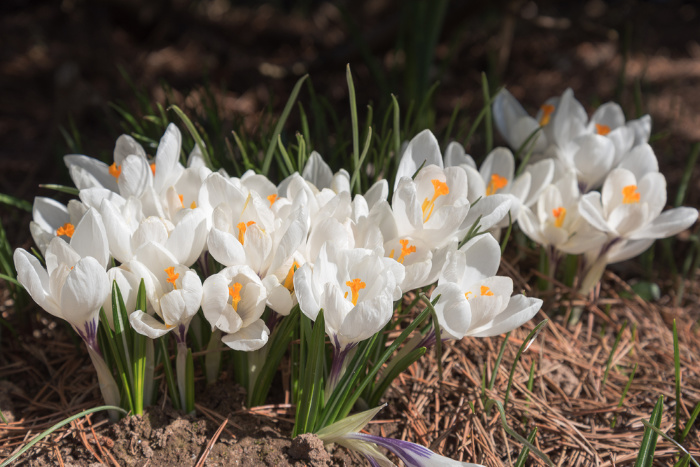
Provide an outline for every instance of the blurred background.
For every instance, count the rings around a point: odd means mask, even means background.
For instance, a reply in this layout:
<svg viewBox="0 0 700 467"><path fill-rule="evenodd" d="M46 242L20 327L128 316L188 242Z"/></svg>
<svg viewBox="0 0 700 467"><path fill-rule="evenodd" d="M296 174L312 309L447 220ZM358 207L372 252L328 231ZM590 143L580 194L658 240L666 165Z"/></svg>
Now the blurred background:
<svg viewBox="0 0 700 467"><path fill-rule="evenodd" d="M671 186L680 176L692 142L700 139L700 6L696 1L588 0L574 3L551 0L494 0L487 2L408 0L339 1L283 0L265 2L222 0L193 1L81 0L2 0L0 6L0 191L31 201L40 183L69 181L60 156L73 150L108 159L124 118L116 108L129 110L138 118L139 101L177 102L191 113L200 113L203 96L215 102L225 122L237 122L252 131L264 122L265 115L280 113L296 81L308 72L313 87L303 87L298 99L307 109L313 91L349 130L345 64L351 64L362 119L369 102L381 109L395 93L404 110L423 101L436 81L423 121L438 132L446 126L455 108L461 109L460 121L471 122L483 105L481 73L486 72L492 93L504 85L533 113L545 99L571 87L589 111L607 100L619 100L630 119L643 112L652 114L654 147ZM479 159L485 155L477 137L467 149ZM299 129L299 112L293 112L286 126L291 132ZM698 206L698 190L692 190L686 204Z"/></svg>

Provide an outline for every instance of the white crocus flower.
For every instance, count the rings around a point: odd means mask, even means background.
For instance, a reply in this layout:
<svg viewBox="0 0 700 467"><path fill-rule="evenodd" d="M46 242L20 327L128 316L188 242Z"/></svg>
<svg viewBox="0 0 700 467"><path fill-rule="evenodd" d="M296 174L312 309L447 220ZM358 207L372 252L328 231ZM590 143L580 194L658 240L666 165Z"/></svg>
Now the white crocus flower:
<svg viewBox="0 0 700 467"><path fill-rule="evenodd" d="M88 208L78 200L70 200L67 206L53 199L45 197L35 197L32 211L33 219L30 223L30 232L35 242L42 254L44 254L48 245L53 238L57 236L61 236L65 239L70 239L75 231L75 226L79 223Z"/></svg>
<svg viewBox="0 0 700 467"><path fill-rule="evenodd" d="M333 174L331 169L318 152L313 151L307 160L301 175L303 178L311 183L320 190L327 188L332 190L336 193L343 191L350 192L350 177L348 172L344 169L340 169L337 173Z"/></svg>
<svg viewBox="0 0 700 467"><path fill-rule="evenodd" d="M442 169L444 166L439 144L433 133L427 129L421 132L410 141L403 152L401 158L397 171L394 188L397 189L400 181L404 177L413 177L419 168L434 165Z"/></svg>
<svg viewBox="0 0 700 467"><path fill-rule="evenodd" d="M512 152L506 148L499 147L490 152L477 172L469 167L463 167L468 177L471 196L475 198L472 202L479 200L475 208L488 215L488 211L484 212L485 208L492 206L491 197L497 195L506 196L510 201L510 210L500 217L506 205L499 199L495 200L497 216L486 217L492 222L484 223L493 225L495 218L502 217L500 221L494 224L496 228L507 227L509 222L508 212L510 212L510 221L515 222L519 215L522 206L531 206L545 187L549 185L554 175L554 161L546 159L527 166L522 174L515 176L515 162ZM485 206L478 206L486 200ZM463 227L470 228L471 225ZM482 231L488 229L484 227Z"/></svg>
<svg viewBox="0 0 700 467"><path fill-rule="evenodd" d="M569 172L556 183L548 186L541 194L537 202L536 209L533 210L525 206L522 210L518 219L519 226L528 237L539 244L569 254L579 254L599 248L606 241L606 235L594 229L580 214L578 208L580 196L576 177L573 172Z"/></svg>
<svg viewBox="0 0 700 467"><path fill-rule="evenodd" d="M556 109L557 98L550 99L541 106L535 117L530 116L516 99L504 88L495 97L492 105L493 117L497 128L512 149L518 150L526 140L532 136L534 143L533 153L543 153L550 143L547 131L542 131L538 134L531 136L540 128L547 128Z"/></svg>
<svg viewBox="0 0 700 467"><path fill-rule="evenodd" d="M618 168L610 172L603 185L601 193L593 192L584 195L579 208L581 213L592 226L608 235L608 240L602 247L598 256L594 263L589 265L587 275L583 282L582 291L586 292L601 278L605 265L632 258L647 249L655 239L670 237L688 228L697 220L698 214L697 209L686 207L679 207L662 212L666 202L666 181L664 176L657 172L649 172L638 179L633 172L622 168Z"/></svg>
<svg viewBox="0 0 700 467"><path fill-rule="evenodd" d="M131 314L129 318L132 327L139 333L154 339L160 337L177 328L175 336L178 343L184 343L187 330L190 322L200 307L202 296L202 283L195 271L177 262L176 258L159 243L147 243L140 249L136 259L129 263L130 270L138 276L144 279L146 291L150 304L160 320L142 310L138 310Z"/></svg>
<svg viewBox="0 0 700 467"><path fill-rule="evenodd" d="M467 199L467 179L464 171L459 168L453 167L443 169L435 165L429 165L422 168L413 180L409 177L403 177L399 180L392 199L392 210L396 224L398 236L419 238L434 247L441 247L457 236L458 231L469 211L469 203Z"/></svg>
<svg viewBox="0 0 700 467"><path fill-rule="evenodd" d="M89 256L83 257L60 238L53 238L46 251L46 261L47 269L44 269L38 259L23 249L16 249L13 257L18 276L18 280L38 305L49 313L70 323L86 344L89 354L98 374L99 385L105 401L108 405L120 405L120 396L118 388L103 358L98 344L97 333L99 322L99 313L109 290L109 281L103 265L94 258Z"/></svg>
<svg viewBox="0 0 700 467"><path fill-rule="evenodd" d="M495 276L500 262L500 248L497 241L491 235L482 235L471 240L448 258L436 287L430 298L441 296L435 307L438 317L442 339L460 339L466 336L487 337L498 335L513 330L529 320L538 312L542 304L542 300L521 295L512 296L513 284L509 277Z"/></svg>
<svg viewBox="0 0 700 467"><path fill-rule="evenodd" d="M350 450L355 451L365 456L372 465L384 467L396 467L378 448L381 447L388 450L400 458L407 467L447 467L451 466L472 467L485 467L480 465L455 461L446 457L439 455L420 445L406 441L366 434L360 432L376 415L385 405L350 416L321 429L316 434L323 441L325 445L338 444Z"/></svg>
<svg viewBox="0 0 700 467"><path fill-rule="evenodd" d="M404 275L404 266L394 260L379 256L366 249L336 250L332 244L325 244L321 249L319 256L313 267L308 262L300 267L293 276L294 287L301 311L310 319L315 320L320 310L324 309L325 329L334 347L333 367L329 379L329 387L333 387L342 374L345 358L350 350L358 343L376 334L390 320L393 313L393 302L401 297L402 292L399 287Z"/></svg>
<svg viewBox="0 0 700 467"><path fill-rule="evenodd" d="M260 279L254 271L247 266L231 266L207 278L203 285L202 309L205 317L214 329L218 329L227 334L221 339L224 343L235 350L250 351L259 349L264 346L268 339L269 330L261 318L265 308L267 292Z"/></svg>
<svg viewBox="0 0 700 467"><path fill-rule="evenodd" d="M103 199L100 208L105 224L112 254L119 261L123 263L130 261L137 255L140 248L149 243L157 243L163 245L175 258L177 263L189 267L198 259L205 247L207 234L206 213L201 209L185 209L178 212L172 222L166 218L151 216L142 219L142 213L138 210L139 202L131 198L120 207L108 199Z"/></svg>

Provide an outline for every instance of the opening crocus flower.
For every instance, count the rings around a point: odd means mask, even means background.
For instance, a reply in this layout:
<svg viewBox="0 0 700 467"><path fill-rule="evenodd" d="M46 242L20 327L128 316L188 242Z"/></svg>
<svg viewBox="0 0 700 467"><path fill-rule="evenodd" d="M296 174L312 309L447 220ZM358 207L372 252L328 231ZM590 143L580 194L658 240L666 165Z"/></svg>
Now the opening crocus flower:
<svg viewBox="0 0 700 467"><path fill-rule="evenodd" d="M258 349L264 346L268 339L269 331L261 318L265 308L266 298L266 290L259 278L252 269L247 266L231 266L207 278L203 285L202 308L205 317L214 329L218 329L227 334L221 339L225 344L236 350L249 351Z"/></svg>
<svg viewBox="0 0 700 467"><path fill-rule="evenodd" d="M386 404L348 417L318 431L317 436L326 444L336 443L348 449L359 453L365 456L371 465L385 467L396 466L377 447L386 449L399 457L407 467L451 466L472 467L485 467L477 464L461 462L439 455L420 445L406 441L367 434L360 432Z"/></svg>
<svg viewBox="0 0 700 467"><path fill-rule="evenodd" d="M358 343L376 334L390 320L393 313L393 302L401 297L402 293L399 286L404 276L404 266L392 259L383 257L366 249L336 250L332 244L328 243L322 246L318 259L312 268L308 262L294 273L293 282L301 311L310 319L315 320L320 310L324 309L325 329L334 347L334 360L329 381L330 387L340 378L347 353Z"/></svg>
<svg viewBox="0 0 700 467"><path fill-rule="evenodd" d="M521 295L511 296L513 289L512 281L509 277L495 276L500 262L500 248L497 241L491 235L482 235L469 241L459 250L450 255L443 269L437 286L430 297L441 296L435 307L438 317L442 339L460 339L466 336L487 337L498 335L513 330L532 318L542 306L542 300Z"/></svg>

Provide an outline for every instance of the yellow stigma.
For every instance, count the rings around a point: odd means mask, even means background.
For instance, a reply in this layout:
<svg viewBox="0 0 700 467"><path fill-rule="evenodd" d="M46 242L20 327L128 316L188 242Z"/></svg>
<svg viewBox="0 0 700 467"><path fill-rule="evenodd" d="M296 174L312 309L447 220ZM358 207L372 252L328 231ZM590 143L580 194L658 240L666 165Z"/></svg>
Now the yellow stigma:
<svg viewBox="0 0 700 467"><path fill-rule="evenodd" d="M108 170L109 174L113 176L114 178L118 180L118 179L121 174L121 170L122 172L121 166L117 166L115 161L112 165L110 165Z"/></svg>
<svg viewBox="0 0 700 467"><path fill-rule="evenodd" d="M489 287L481 285L480 292L481 296L491 296L495 295L490 291Z"/></svg>
<svg viewBox="0 0 700 467"><path fill-rule="evenodd" d="M194 209L197 208L197 205L195 201L193 201L190 205L190 209Z"/></svg>
<svg viewBox="0 0 700 467"><path fill-rule="evenodd" d="M346 284L351 290L352 294L351 299L353 305L357 305L358 298L360 290L365 288L367 285L358 278L356 278L351 281L347 281ZM345 298L347 298L347 293L346 291Z"/></svg>
<svg viewBox="0 0 700 467"><path fill-rule="evenodd" d="M177 289L176 282L176 281L179 277L179 273L175 273L174 271L175 267L169 267L164 270L166 273L168 277L167 278L167 282L172 284L175 291Z"/></svg>
<svg viewBox="0 0 700 467"><path fill-rule="evenodd" d="M623 197L623 204L627 204L638 203L640 202L640 193L637 192L637 185L630 185L623 187L622 191Z"/></svg>
<svg viewBox="0 0 700 467"><path fill-rule="evenodd" d="M596 132L600 135L605 136L609 134L611 130L609 126L601 124L595 124L596 130Z"/></svg>
<svg viewBox="0 0 700 467"><path fill-rule="evenodd" d="M240 294L240 290L242 289L242 284L237 282L232 285L234 286L228 288L229 290L229 294L231 297L231 303L233 308L237 312L238 305L242 298Z"/></svg>
<svg viewBox="0 0 700 467"><path fill-rule="evenodd" d="M444 195L449 194L449 188L446 183L441 181L438 179L431 180L434 187L434 193L432 199L425 198L425 199L422 205L423 219L424 223L428 221L432 214L434 208L434 204L438 197Z"/></svg>
<svg viewBox="0 0 700 467"><path fill-rule="evenodd" d="M267 197L267 198L270 203L270 207L272 207L272 206L278 197L278 195L276 194L272 194L268 196Z"/></svg>
<svg viewBox="0 0 700 467"><path fill-rule="evenodd" d="M563 207L557 207L559 208L552 209L552 213L555 219L555 225L557 228L561 228L564 222L566 215L567 210Z"/></svg>
<svg viewBox="0 0 700 467"><path fill-rule="evenodd" d="M413 245L409 245L409 239L403 239L399 241L401 245L401 253L396 262L403 264L405 257L415 252L417 248ZM393 249L392 251L392 258L393 256Z"/></svg>
<svg viewBox="0 0 700 467"><path fill-rule="evenodd" d="M152 173L155 177L156 169L156 163L154 162L150 164L150 168L152 172Z"/></svg>
<svg viewBox="0 0 700 467"><path fill-rule="evenodd" d="M247 228L251 225L255 224L254 220L247 223L241 222L237 224L237 228L239 229L239 232L238 239L242 246L243 245L245 240L245 235Z"/></svg>
<svg viewBox="0 0 700 467"><path fill-rule="evenodd" d="M284 281L283 286L290 291L290 293L294 291L293 277L295 272L300 266L298 262L294 261L288 272L288 273Z"/></svg>
<svg viewBox="0 0 700 467"><path fill-rule="evenodd" d="M497 174L492 174L490 181L487 186L485 194L488 196L495 194L498 190L504 188L508 183L508 179Z"/></svg>
<svg viewBox="0 0 700 467"><path fill-rule="evenodd" d="M550 121L552 113L553 113L555 109L554 105L546 104L541 106L542 114L539 121L539 125L543 127L547 125Z"/></svg>
<svg viewBox="0 0 700 467"><path fill-rule="evenodd" d="M70 223L67 223L57 229L56 234L57 236L61 236L64 235L70 238L73 236L75 229L74 225Z"/></svg>

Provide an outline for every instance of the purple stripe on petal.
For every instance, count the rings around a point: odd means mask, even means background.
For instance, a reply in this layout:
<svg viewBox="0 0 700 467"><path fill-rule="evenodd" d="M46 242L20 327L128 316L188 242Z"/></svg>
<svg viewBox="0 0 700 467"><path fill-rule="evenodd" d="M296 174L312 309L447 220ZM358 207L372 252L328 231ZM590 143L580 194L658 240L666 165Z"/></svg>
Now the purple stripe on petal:
<svg viewBox="0 0 700 467"><path fill-rule="evenodd" d="M98 345L97 332L99 322L97 318L96 318L91 321L86 322L83 329L77 327L73 327L76 331L88 346L99 354L102 355Z"/></svg>
<svg viewBox="0 0 700 467"><path fill-rule="evenodd" d="M187 328L184 324L180 324L176 333L175 334L176 341L179 345L181 343L183 344L185 343L186 337Z"/></svg>
<svg viewBox="0 0 700 467"><path fill-rule="evenodd" d="M423 446L405 441L394 439L381 437L362 433L349 433L344 437L352 439L356 439L367 442L373 443L390 451L400 458L405 463L407 467L419 467L427 465L424 459L429 459L435 454Z"/></svg>
<svg viewBox="0 0 700 467"><path fill-rule="evenodd" d="M365 454L365 457L372 467L380 467L379 463L371 456Z"/></svg>

